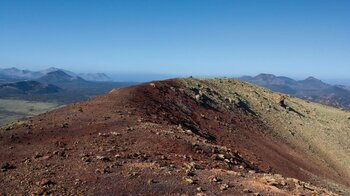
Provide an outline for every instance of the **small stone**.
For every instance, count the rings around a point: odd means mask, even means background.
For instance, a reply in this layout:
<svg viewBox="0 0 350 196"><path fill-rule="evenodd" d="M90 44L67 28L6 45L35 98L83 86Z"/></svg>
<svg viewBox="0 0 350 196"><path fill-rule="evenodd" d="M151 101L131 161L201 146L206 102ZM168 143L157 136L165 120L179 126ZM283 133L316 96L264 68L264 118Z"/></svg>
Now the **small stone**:
<svg viewBox="0 0 350 196"><path fill-rule="evenodd" d="M109 161L111 160L107 157L103 156L96 156L97 161L98 160L105 161Z"/></svg>
<svg viewBox="0 0 350 196"><path fill-rule="evenodd" d="M78 156L83 157L89 157L89 154L85 153L82 153Z"/></svg>
<svg viewBox="0 0 350 196"><path fill-rule="evenodd" d="M43 195L47 193L47 192L46 188L42 187L40 187L38 188L30 194L34 195Z"/></svg>
<svg viewBox="0 0 350 196"><path fill-rule="evenodd" d="M66 154L64 151L59 151L58 153L58 157L59 156L64 158L69 156L67 155Z"/></svg>
<svg viewBox="0 0 350 196"><path fill-rule="evenodd" d="M120 136L123 134L113 131L115 132L111 132L110 131L111 135Z"/></svg>
<svg viewBox="0 0 350 196"><path fill-rule="evenodd" d="M47 160L51 158L51 156L49 155L45 155L47 156L43 156L42 159L43 160Z"/></svg>
<svg viewBox="0 0 350 196"><path fill-rule="evenodd" d="M184 131L186 132L184 133L190 134L194 133L190 130L188 129Z"/></svg>
<svg viewBox="0 0 350 196"><path fill-rule="evenodd" d="M68 123L65 123L61 125L61 128L68 128Z"/></svg>
<svg viewBox="0 0 350 196"><path fill-rule="evenodd" d="M54 182L48 179L44 179L42 180L38 183L37 184L41 186L46 186L56 184Z"/></svg>
<svg viewBox="0 0 350 196"><path fill-rule="evenodd" d="M226 190L230 187L229 186L228 184L221 184L220 186L220 190L223 190L221 191Z"/></svg>
<svg viewBox="0 0 350 196"><path fill-rule="evenodd" d="M79 184L80 182L81 184L81 180L79 179L75 179L75 185Z"/></svg>
<svg viewBox="0 0 350 196"><path fill-rule="evenodd" d="M132 127L128 126L127 130L130 131L136 130Z"/></svg>
<svg viewBox="0 0 350 196"><path fill-rule="evenodd" d="M96 169L95 172L96 173L104 174L109 173L113 173L111 171L106 168L102 169Z"/></svg>
<svg viewBox="0 0 350 196"><path fill-rule="evenodd" d="M251 193L253 192L248 189L243 189L243 192L246 193Z"/></svg>
<svg viewBox="0 0 350 196"><path fill-rule="evenodd" d="M210 182L220 182L223 181L215 176L212 176L210 177L209 178Z"/></svg>
<svg viewBox="0 0 350 196"><path fill-rule="evenodd" d="M224 159L224 160L226 163L230 163L232 162L228 159Z"/></svg>
<svg viewBox="0 0 350 196"><path fill-rule="evenodd" d="M283 180L279 183L283 186L286 186L288 184Z"/></svg>
<svg viewBox="0 0 350 196"><path fill-rule="evenodd" d="M190 184L195 184L195 180L191 178L185 178L185 181Z"/></svg>
<svg viewBox="0 0 350 196"><path fill-rule="evenodd" d="M308 184L303 184L303 188L308 190L313 191L315 190L315 188Z"/></svg>
<svg viewBox="0 0 350 196"><path fill-rule="evenodd" d="M88 157L82 157L81 160L88 163L89 162L91 162L91 159Z"/></svg>
<svg viewBox="0 0 350 196"><path fill-rule="evenodd" d="M33 157L34 159L41 158L43 156L38 152L37 151Z"/></svg>
<svg viewBox="0 0 350 196"><path fill-rule="evenodd" d="M104 137L108 137L108 134L106 133L98 133L99 136Z"/></svg>
<svg viewBox="0 0 350 196"><path fill-rule="evenodd" d="M148 184L152 184L157 183L159 182L153 179L149 179L151 180L148 180Z"/></svg>

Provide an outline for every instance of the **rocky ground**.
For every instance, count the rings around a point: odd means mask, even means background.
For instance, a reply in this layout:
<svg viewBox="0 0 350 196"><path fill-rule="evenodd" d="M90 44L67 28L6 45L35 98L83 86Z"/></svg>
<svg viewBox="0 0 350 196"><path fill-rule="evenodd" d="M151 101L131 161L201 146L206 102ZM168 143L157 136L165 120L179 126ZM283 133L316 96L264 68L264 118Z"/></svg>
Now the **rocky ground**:
<svg viewBox="0 0 350 196"><path fill-rule="evenodd" d="M58 109L15 124L2 127L0 134L0 158L1 162L0 189L2 194L78 194L89 195L104 194L119 195L123 194L142 195L218 195L349 195L349 169L346 163L349 158L349 113L274 93L261 88L231 79L176 79L151 83L115 90L104 96Z"/></svg>

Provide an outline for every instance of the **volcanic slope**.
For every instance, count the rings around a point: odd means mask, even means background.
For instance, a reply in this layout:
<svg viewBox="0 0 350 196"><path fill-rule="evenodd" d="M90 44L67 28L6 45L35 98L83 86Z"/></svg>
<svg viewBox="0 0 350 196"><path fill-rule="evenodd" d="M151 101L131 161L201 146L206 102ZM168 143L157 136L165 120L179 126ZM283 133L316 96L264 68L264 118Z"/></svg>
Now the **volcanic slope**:
<svg viewBox="0 0 350 196"><path fill-rule="evenodd" d="M305 101L232 79L198 79L188 78L153 82L126 88L113 90L109 94L42 114L21 122L2 127L0 134L0 158L1 162L0 183L1 193L14 194L133 194L152 195L175 194L228 194L241 195L245 194L266 195L350 195L350 170L349 166L350 158L350 113L333 108Z"/></svg>

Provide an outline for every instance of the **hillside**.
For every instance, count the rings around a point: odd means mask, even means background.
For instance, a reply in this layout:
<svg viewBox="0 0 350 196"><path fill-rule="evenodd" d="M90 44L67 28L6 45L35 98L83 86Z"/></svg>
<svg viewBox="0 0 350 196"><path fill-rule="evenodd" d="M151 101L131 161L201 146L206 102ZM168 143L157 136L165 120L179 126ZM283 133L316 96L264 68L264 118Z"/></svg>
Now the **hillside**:
<svg viewBox="0 0 350 196"><path fill-rule="evenodd" d="M350 156L350 113L318 104L308 102L233 79L194 79L190 78L153 82L126 88L113 90L108 94L91 100L68 106L37 116L22 122L2 127L0 138L0 159L2 163L0 177L0 189L2 193L17 194L49 194L135 194L146 193L150 195L177 194L191 194L266 195L350 195Z"/></svg>

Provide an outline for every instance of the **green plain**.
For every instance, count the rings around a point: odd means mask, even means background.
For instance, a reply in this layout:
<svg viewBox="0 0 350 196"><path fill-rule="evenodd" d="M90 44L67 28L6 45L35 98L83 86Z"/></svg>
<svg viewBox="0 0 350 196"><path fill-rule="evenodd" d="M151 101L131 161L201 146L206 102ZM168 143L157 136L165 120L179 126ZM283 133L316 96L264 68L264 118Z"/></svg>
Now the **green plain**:
<svg viewBox="0 0 350 196"><path fill-rule="evenodd" d="M2 125L14 122L18 120L32 116L34 116L54 109L59 107L61 105L57 103L43 102L30 101L24 100L0 99L0 125Z"/></svg>

